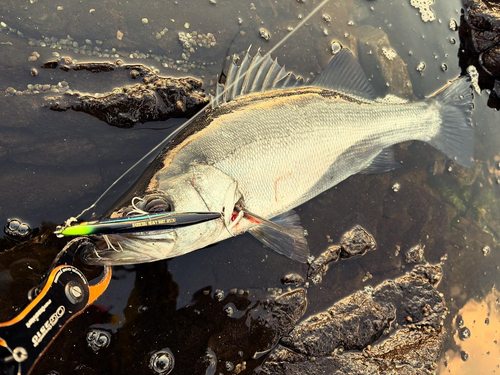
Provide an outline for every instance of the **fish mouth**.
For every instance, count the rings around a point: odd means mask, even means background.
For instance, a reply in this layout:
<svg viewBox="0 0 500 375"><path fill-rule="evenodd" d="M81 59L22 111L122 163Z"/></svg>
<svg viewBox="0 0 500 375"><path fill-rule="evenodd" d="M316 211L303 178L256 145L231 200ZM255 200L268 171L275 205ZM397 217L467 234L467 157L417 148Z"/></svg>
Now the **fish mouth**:
<svg viewBox="0 0 500 375"><path fill-rule="evenodd" d="M130 265L153 262L165 259L165 251L175 247L175 240L166 238L152 242L151 240L136 238L129 238L129 236L110 235L97 239L98 246L86 249L81 256L83 262L90 265L105 266Z"/></svg>

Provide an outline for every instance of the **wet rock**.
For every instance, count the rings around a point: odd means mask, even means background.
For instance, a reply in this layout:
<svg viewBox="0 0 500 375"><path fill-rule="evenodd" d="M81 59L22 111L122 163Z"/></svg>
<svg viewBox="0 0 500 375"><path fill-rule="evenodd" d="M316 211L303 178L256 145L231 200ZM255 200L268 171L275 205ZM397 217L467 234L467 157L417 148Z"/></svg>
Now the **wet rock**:
<svg viewBox="0 0 500 375"><path fill-rule="evenodd" d="M294 273L295 274L288 274L284 276L281 280L281 282L285 285L296 285L296 286L300 285L304 283L304 279L303 277L299 275Z"/></svg>
<svg viewBox="0 0 500 375"><path fill-rule="evenodd" d="M423 246L420 244L418 244L407 251L405 255L405 259L406 263L420 263L424 261L424 250L425 246Z"/></svg>
<svg viewBox="0 0 500 375"><path fill-rule="evenodd" d="M70 109L90 114L106 122L111 125L123 127L130 127L137 123L143 123L151 121L162 121L171 118L181 118L193 115L209 102L209 98L201 91L202 82L194 78L177 78L161 77L145 66L105 63L82 63L71 65L71 69L77 71L85 70L95 73L110 72L120 69L129 70L134 78L142 77L142 83L123 87L104 94L94 95L83 94L78 92L67 92L63 95L46 98L46 106L55 111L66 111ZM65 70L69 65L60 65L61 70ZM59 65L49 67L55 68Z"/></svg>
<svg viewBox="0 0 500 375"><path fill-rule="evenodd" d="M311 264L308 270L308 279L312 280L316 284L322 281L323 276L325 275L329 268L329 263L338 261L340 259L341 247L333 245L335 246L331 246L317 258Z"/></svg>
<svg viewBox="0 0 500 375"><path fill-rule="evenodd" d="M358 48L359 56L360 60L364 62L363 66L375 66L379 67L380 72L373 75L374 79L378 80L380 85L388 87L388 93L409 99L413 99L413 89L410 81L406 64L391 46L388 36L380 29L368 25L364 25L357 28Z"/></svg>
<svg viewBox="0 0 500 375"><path fill-rule="evenodd" d="M375 240L371 234L370 234L364 229L358 225L344 234L341 239L341 252L340 257L343 259L347 259L356 256L361 256L365 254L369 251L376 250L376 244Z"/></svg>
<svg viewBox="0 0 500 375"><path fill-rule="evenodd" d="M58 65L61 60L62 59L58 58L56 59L50 60L42 64L42 68L49 69L55 69Z"/></svg>
<svg viewBox="0 0 500 375"><path fill-rule="evenodd" d="M420 374L433 370L441 352L446 332L441 324L445 315L444 299L435 288L436 280L441 278L441 270L439 266L416 266L415 270L397 279L384 282L375 288L362 290L338 302L325 312L311 317L295 327L271 353L261 367L255 370L254 374L350 373L363 374ZM395 331L389 338L379 343L380 338L395 328Z"/></svg>
<svg viewBox="0 0 500 375"><path fill-rule="evenodd" d="M307 306L306 291L301 288L263 301L255 307L248 310L244 315L237 319L228 320L219 332L213 334L209 341L209 346L212 351L217 354L218 360L235 362L238 358L238 351L251 356L255 354L254 349L255 343L260 342L259 352L265 352L275 346L280 338L294 327L305 312Z"/></svg>
<svg viewBox="0 0 500 375"><path fill-rule="evenodd" d="M469 25L473 27L472 38L472 42L478 52L482 52L500 43L500 7L496 1L486 0L466 0L465 4L467 8L467 21Z"/></svg>
<svg viewBox="0 0 500 375"><path fill-rule="evenodd" d="M483 52L481 56L481 62L483 66L487 71L489 73L494 76L500 76L500 45L496 45L491 48Z"/></svg>
<svg viewBox="0 0 500 375"><path fill-rule="evenodd" d="M347 259L358 256L363 256L369 251L376 250L376 243L372 235L365 230L361 226L357 225L342 236L340 246L335 245L331 246L310 264L308 272L307 278L313 281L314 285L321 282L329 267L329 263L335 262L341 259Z"/></svg>
<svg viewBox="0 0 500 375"><path fill-rule="evenodd" d="M482 89L490 89L492 91L488 105L495 108L500 108L500 96L495 92L494 88L500 76L500 6L497 1L487 0L464 0L467 11L465 17L465 22L461 22L459 31L461 40L464 47L460 52L460 63L462 70L466 69L468 65L475 65L479 71L479 83Z"/></svg>

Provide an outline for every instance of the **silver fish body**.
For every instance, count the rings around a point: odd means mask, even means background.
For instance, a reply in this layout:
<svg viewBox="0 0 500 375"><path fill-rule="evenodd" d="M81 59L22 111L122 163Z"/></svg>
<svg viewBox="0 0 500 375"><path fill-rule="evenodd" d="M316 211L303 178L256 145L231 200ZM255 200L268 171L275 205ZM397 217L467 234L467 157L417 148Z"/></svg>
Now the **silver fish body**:
<svg viewBox="0 0 500 375"><path fill-rule="evenodd" d="M471 93L468 81L462 78L434 97L414 103L390 100L378 100L323 87L306 86L251 93L221 104L207 111L179 134L162 153L155 172L143 194L160 191L170 198L176 211L200 211L223 212L222 219L177 229L118 236L113 238L121 248L121 252L107 251L89 259L96 263L120 264L153 261L183 254L247 231L256 231L269 220L284 214L359 172L374 173L390 170L396 167L390 146L409 140L417 140L427 142L442 150L461 164L470 165L472 154L470 120ZM279 244L273 247L273 240L266 241L266 233L259 233L264 243L295 259L305 261L303 250L280 250ZM115 217L123 214L123 208L114 212ZM296 221L289 216L284 222ZM295 229L301 227L294 222Z"/></svg>

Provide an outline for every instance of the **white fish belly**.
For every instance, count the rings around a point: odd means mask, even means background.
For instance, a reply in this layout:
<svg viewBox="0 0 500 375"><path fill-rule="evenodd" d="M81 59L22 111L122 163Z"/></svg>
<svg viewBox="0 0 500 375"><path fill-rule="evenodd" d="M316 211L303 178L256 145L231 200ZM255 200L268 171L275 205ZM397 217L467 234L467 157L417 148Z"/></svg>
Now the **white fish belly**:
<svg viewBox="0 0 500 375"><path fill-rule="evenodd" d="M236 180L246 208L253 213L270 218L301 204L367 167L373 158L385 148L394 144L413 139L426 141L438 132L440 121L438 109L428 103L396 104L362 103L329 98L312 94L275 99L265 103L252 104L218 117L202 133L198 138L186 145L182 151L186 156L194 155L224 172Z"/></svg>

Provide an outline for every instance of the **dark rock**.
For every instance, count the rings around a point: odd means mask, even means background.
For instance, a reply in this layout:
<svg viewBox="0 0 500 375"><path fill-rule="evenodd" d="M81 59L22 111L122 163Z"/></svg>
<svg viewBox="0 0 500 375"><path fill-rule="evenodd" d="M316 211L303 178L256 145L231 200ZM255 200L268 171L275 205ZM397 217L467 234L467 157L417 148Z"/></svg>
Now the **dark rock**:
<svg viewBox="0 0 500 375"><path fill-rule="evenodd" d="M424 261L424 250L425 246L423 246L420 244L418 244L407 251L405 255L405 259L406 263L420 263Z"/></svg>
<svg viewBox="0 0 500 375"><path fill-rule="evenodd" d="M347 259L356 256L360 256L365 254L369 251L376 250L376 243L372 235L370 234L364 229L358 225L352 229L344 234L341 239L341 252L340 257L343 259Z"/></svg>
<svg viewBox="0 0 500 375"><path fill-rule="evenodd" d="M483 66L488 73L494 76L500 76L500 45L496 45L482 53L480 60Z"/></svg>
<svg viewBox="0 0 500 375"><path fill-rule="evenodd" d="M274 347L281 337L293 328L304 314L307 306L306 293L305 289L296 289L296 290L283 294L275 298L270 298L258 304L254 307L245 312L243 316L237 319L228 319L222 327L220 331L212 335L208 345L211 350L216 353L219 360L228 361L236 361L238 358L237 352L240 351L248 355L254 355L255 343L260 343L259 352L265 352Z"/></svg>
<svg viewBox="0 0 500 375"><path fill-rule="evenodd" d="M341 252L341 247L335 245L331 246L317 258L311 264L308 270L307 278L311 280L316 284L322 281L322 277L325 275L329 268L329 263L339 261Z"/></svg>
<svg viewBox="0 0 500 375"><path fill-rule="evenodd" d="M488 89L493 90L488 105L495 108L500 108L500 103L498 95L494 93L494 88L497 83L500 76L500 5L497 1L487 0L463 0L467 10L465 18L465 22L461 22L460 29L460 36L463 48L460 51L460 64L464 72L470 64L477 66L480 74L479 81L481 89Z"/></svg>
<svg viewBox="0 0 500 375"><path fill-rule="evenodd" d="M296 285L296 286L300 285L304 283L304 278L301 276L297 274L293 273L294 274L288 274L284 276L281 280L281 282L285 285Z"/></svg>
<svg viewBox="0 0 500 375"><path fill-rule="evenodd" d="M124 87L105 94L96 95L82 94L78 92L67 92L61 96L54 96L46 98L46 106L55 111L65 111L72 109L90 114L111 125L123 127L130 127L137 123L143 123L151 121L161 121L173 118L183 118L193 115L209 102L209 99L201 89L202 82L194 78L183 78L179 79L159 76L148 68L138 64L130 65L106 63L81 63L70 66L74 71L86 70L94 73L109 72L120 69L129 70L137 77L143 77L143 83ZM69 69L66 64L59 67L64 70Z"/></svg>
<svg viewBox="0 0 500 375"><path fill-rule="evenodd" d="M58 58L56 59L50 60L42 64L42 68L47 69L53 69L57 68L58 65L61 60L62 59Z"/></svg>
<svg viewBox="0 0 500 375"><path fill-rule="evenodd" d="M89 71L94 73L107 72L113 71L116 67L118 65L116 65L112 63L77 63L79 64L74 64L73 69L73 70L77 71L84 70Z"/></svg>
<svg viewBox="0 0 500 375"><path fill-rule="evenodd" d="M264 363L253 373L260 374L297 374L314 373L343 374L347 373L366 374L419 374L434 370L436 362L440 355L446 332L441 324L445 315L444 299L434 287L437 274L441 274L440 266L416 266L415 270L393 281L387 281L374 288L358 292L338 302L325 312L311 317L295 327L271 353ZM391 329L396 331L387 339L379 343L382 334L388 334Z"/></svg>
<svg viewBox="0 0 500 375"><path fill-rule="evenodd" d="M371 250L376 250L376 243L373 237L364 229L361 226L357 225L342 236L340 246L335 245L331 246L309 265L307 278L313 281L314 285L321 282L329 267L329 263L338 261L340 259L347 259L358 256L362 256Z"/></svg>

